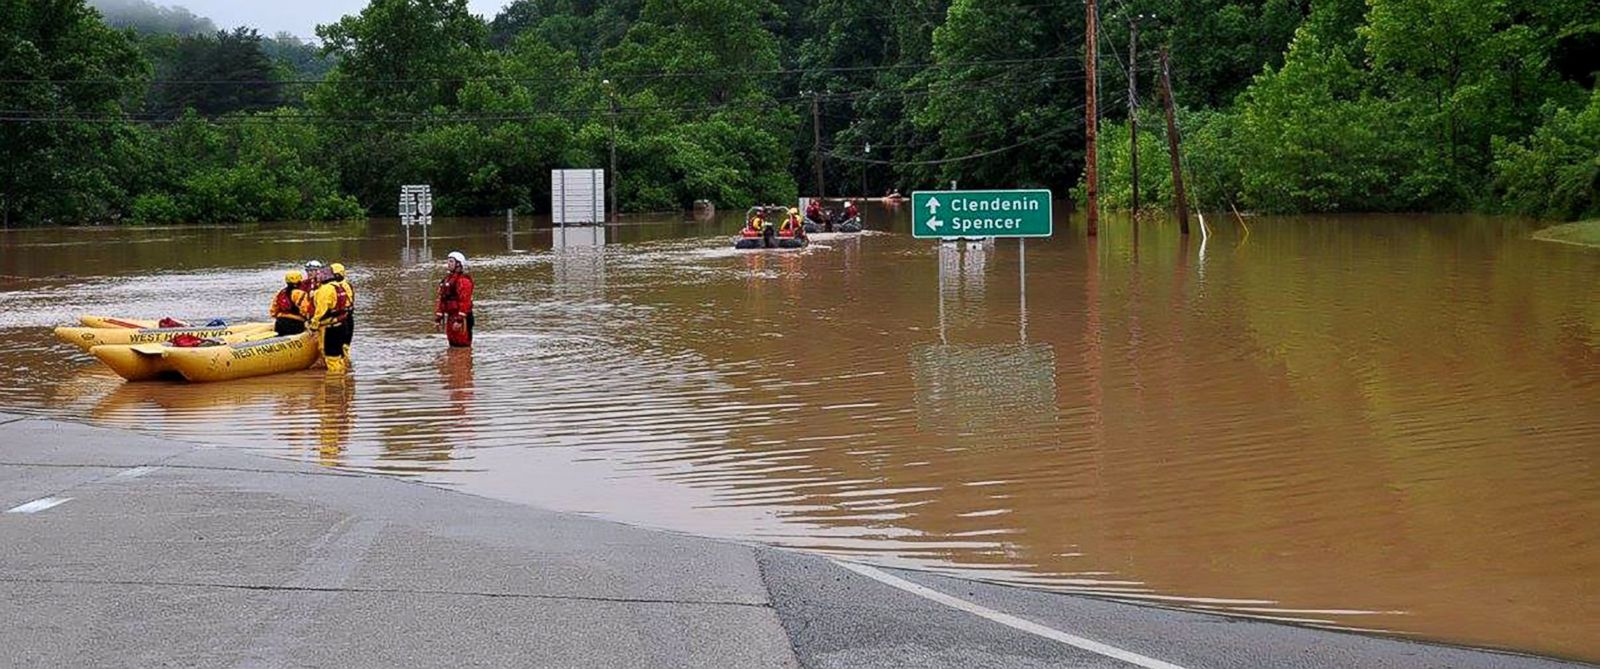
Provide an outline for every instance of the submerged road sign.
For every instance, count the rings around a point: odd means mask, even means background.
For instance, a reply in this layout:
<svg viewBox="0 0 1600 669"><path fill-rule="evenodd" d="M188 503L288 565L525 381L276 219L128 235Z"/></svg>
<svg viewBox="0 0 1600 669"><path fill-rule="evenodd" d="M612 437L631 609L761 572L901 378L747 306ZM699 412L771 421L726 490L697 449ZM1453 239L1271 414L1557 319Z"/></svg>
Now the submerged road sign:
<svg viewBox="0 0 1600 669"><path fill-rule="evenodd" d="M1050 190L1016 190L922 191L912 193L913 235L917 238L979 237L1050 237L1053 232L1052 196Z"/></svg>

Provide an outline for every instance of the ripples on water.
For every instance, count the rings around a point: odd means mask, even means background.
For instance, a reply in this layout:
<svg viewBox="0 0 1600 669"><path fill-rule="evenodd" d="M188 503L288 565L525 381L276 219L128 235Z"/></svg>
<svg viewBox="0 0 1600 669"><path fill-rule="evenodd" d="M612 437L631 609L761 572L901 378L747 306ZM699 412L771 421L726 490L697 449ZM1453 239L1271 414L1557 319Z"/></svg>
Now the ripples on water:
<svg viewBox="0 0 1600 669"><path fill-rule="evenodd" d="M958 247L913 241L901 233L826 239L804 253L734 253L720 235L736 221L611 228L611 245L553 249L550 232L507 235L495 223L443 222L444 237L405 248L388 222L330 227L0 232L0 334L6 338L0 393L6 410L61 416L429 481L495 497L709 535L755 540L1006 582L1340 627L1384 630L1599 659L1600 573L1600 253L1525 241L1517 224L1460 218L1263 219L1248 238L1227 228L1202 246L1152 224L1136 239L1118 222L1094 243L1072 235L1027 244L1025 272L1016 242ZM350 265L361 300L353 377L333 382L314 372L210 386L124 383L48 335L77 314L257 316L291 263L313 256ZM473 351L448 351L430 321L438 258L456 246L469 252L480 287L479 337Z"/></svg>

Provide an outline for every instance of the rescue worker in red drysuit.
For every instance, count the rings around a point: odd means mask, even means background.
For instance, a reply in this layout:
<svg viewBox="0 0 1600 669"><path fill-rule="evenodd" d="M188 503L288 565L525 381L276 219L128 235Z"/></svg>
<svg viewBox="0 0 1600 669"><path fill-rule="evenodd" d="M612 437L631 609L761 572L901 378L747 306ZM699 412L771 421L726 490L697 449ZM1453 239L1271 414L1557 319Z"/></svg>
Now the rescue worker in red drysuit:
<svg viewBox="0 0 1600 669"><path fill-rule="evenodd" d="M844 220L847 221L854 219L858 219L860 216L860 212L858 208L853 202L847 202L844 211Z"/></svg>
<svg viewBox="0 0 1600 669"><path fill-rule="evenodd" d="M824 225L826 222L826 217L819 200L813 199L809 201L805 213L806 220L816 225Z"/></svg>
<svg viewBox="0 0 1600 669"><path fill-rule="evenodd" d="M438 299L434 321L444 327L450 347L470 347L474 328L473 297L474 282L466 270L466 257L460 251L452 251L447 257L448 272L438 287Z"/></svg>
<svg viewBox="0 0 1600 669"><path fill-rule="evenodd" d="M286 285L274 296L268 315L274 319L274 331L277 336L286 336L300 334L306 330L305 322L306 314L304 307L307 295L302 286L304 279L302 271L294 270L285 275Z"/></svg>

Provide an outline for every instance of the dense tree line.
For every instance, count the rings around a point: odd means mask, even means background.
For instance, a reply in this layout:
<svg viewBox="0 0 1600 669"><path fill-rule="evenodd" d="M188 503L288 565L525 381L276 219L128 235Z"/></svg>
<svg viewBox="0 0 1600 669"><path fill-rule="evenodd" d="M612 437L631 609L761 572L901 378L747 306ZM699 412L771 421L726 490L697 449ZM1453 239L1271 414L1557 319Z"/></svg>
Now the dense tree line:
<svg viewBox="0 0 1600 669"><path fill-rule="evenodd" d="M514 0L497 17L474 17L463 0L373 0L359 13L318 29L319 45L242 29L223 31L186 11L137 0L94 0L103 16L76 0L0 0L0 207L11 222L227 221L392 214L398 183L434 183L441 214L543 209L552 167L606 166L614 142L621 170L620 197L626 210L676 209L703 197L728 208L818 191L851 195L945 184L1052 187L1063 194L1082 177L1084 138L1083 5L1026 0ZM1600 51L1600 8L1586 0L1108 0L1101 4L1102 191L1109 206L1126 205L1128 190L1126 47L1133 19L1142 16L1138 107L1146 200L1163 205L1168 181L1154 75L1155 47L1169 45L1192 194L1199 205L1278 211L1507 209L1557 218L1590 215L1600 208L1600 99L1592 92ZM816 136L825 184L817 184Z"/></svg>

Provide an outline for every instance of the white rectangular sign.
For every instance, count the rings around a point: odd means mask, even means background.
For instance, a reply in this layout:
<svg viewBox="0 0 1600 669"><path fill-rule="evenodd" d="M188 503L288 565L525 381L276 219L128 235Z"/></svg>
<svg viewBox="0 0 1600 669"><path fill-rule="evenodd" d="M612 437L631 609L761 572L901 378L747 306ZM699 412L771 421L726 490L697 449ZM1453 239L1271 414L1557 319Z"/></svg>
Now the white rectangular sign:
<svg viewBox="0 0 1600 669"><path fill-rule="evenodd" d="M552 171L552 209L553 223L557 226L591 224L605 223L606 215L605 195L606 189L604 169L567 169Z"/></svg>
<svg viewBox="0 0 1600 669"><path fill-rule="evenodd" d="M408 228L414 225L431 226L433 207L430 185L403 185L401 191L399 205L399 212L403 226Z"/></svg>

